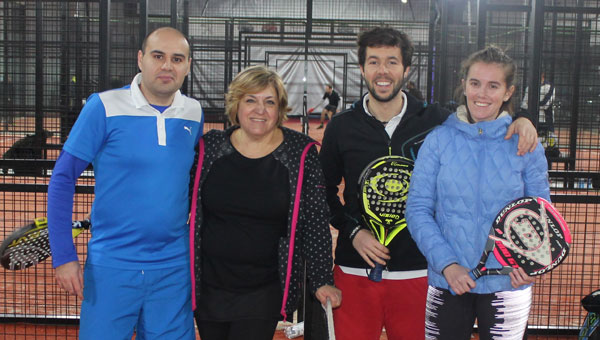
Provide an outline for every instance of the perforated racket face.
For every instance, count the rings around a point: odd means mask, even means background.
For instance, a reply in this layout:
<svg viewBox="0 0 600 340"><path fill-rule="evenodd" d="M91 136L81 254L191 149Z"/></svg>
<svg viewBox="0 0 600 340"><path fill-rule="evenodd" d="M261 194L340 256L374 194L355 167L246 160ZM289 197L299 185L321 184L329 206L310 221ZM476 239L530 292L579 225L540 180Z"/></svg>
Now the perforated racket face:
<svg viewBox="0 0 600 340"><path fill-rule="evenodd" d="M394 229L402 228L406 226L404 215L405 215L406 201L409 188L410 178L414 164L412 160L398 156L387 156L378 159L370 163L364 170L359 182L359 199L364 217L368 224L378 235L381 242L385 244L385 232ZM394 235L390 234L387 238L387 244Z"/></svg>
<svg viewBox="0 0 600 340"><path fill-rule="evenodd" d="M539 197L523 197L512 202L502 209L494 221L494 235L489 237L494 238L496 245L493 253L503 266L520 267L528 274L533 276L545 273L553 269L565 259L568 254L571 241L570 233L566 223L562 217L550 203Z"/></svg>
<svg viewBox="0 0 600 340"><path fill-rule="evenodd" d="M47 225L44 218L39 220L16 231L5 240L0 247L0 263L5 269L12 270L21 270L37 264L50 256L50 249Z"/></svg>

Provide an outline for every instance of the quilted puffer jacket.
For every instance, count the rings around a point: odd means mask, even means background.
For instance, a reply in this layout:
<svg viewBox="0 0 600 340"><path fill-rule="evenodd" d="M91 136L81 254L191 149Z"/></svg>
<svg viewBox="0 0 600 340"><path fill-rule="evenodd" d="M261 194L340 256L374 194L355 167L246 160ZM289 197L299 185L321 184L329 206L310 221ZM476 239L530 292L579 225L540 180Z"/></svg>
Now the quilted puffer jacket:
<svg viewBox="0 0 600 340"><path fill-rule="evenodd" d="M510 116L504 112L497 120L472 124L460 119L466 112L463 107L458 109L462 115L452 114L444 123L429 134L420 150L412 176L406 214L409 231L428 262L428 275L429 285L449 290L448 284L441 272L447 266L455 262L467 268L476 268L483 251L493 220L502 207L514 199L524 196L539 196L549 201L549 185L547 175L547 164L542 146L538 145L534 152L521 156L516 156L518 138L504 139L507 128L512 121ZM513 290L508 275L483 276L476 281L476 287L470 292L483 294L492 292ZM501 267L494 256L490 255L486 264L490 268Z"/></svg>

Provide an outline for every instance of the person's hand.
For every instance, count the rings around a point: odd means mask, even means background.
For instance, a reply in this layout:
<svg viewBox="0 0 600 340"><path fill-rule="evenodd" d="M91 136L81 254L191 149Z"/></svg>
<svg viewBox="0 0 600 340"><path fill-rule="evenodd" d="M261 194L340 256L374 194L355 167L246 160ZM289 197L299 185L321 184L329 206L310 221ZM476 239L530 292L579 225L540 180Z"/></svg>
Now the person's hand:
<svg viewBox="0 0 600 340"><path fill-rule="evenodd" d="M80 265L78 261L72 261L59 266L55 268L56 281L59 286L71 294L77 295L81 299L83 299L83 274Z"/></svg>
<svg viewBox="0 0 600 340"><path fill-rule="evenodd" d="M333 286L328 285L324 285L317 289L315 294L316 298L320 301L324 308L326 305L327 298L331 299L332 308L336 308L340 306L342 299L342 291L337 288Z"/></svg>
<svg viewBox="0 0 600 340"><path fill-rule="evenodd" d="M375 238L368 230L364 229L360 229L357 233L352 242L353 247L356 249L359 254L371 267L375 267L375 262L379 263L384 266L386 264L385 260L390 260L389 252L388 248L387 248L375 239Z"/></svg>
<svg viewBox="0 0 600 340"><path fill-rule="evenodd" d="M518 146L517 155L521 156L529 152L533 152L538 144L538 137L537 132L534 126L530 120L522 117L517 119L509 126L506 134L505 139L511 138L515 133L518 134Z"/></svg>
<svg viewBox="0 0 600 340"><path fill-rule="evenodd" d="M309 113L307 114L310 114L316 109L314 108L309 108L307 112Z"/></svg>
<svg viewBox="0 0 600 340"><path fill-rule="evenodd" d="M526 274L524 270L522 268L518 268L518 269L512 271L509 275L511 279L511 284L513 288L518 288L523 285L526 285L534 283L536 279L534 276L530 276Z"/></svg>
<svg viewBox="0 0 600 340"><path fill-rule="evenodd" d="M468 292L472 289L476 287L476 284L469 274L469 270L461 265L454 263L445 268L442 273L449 284L451 289L458 295L461 295Z"/></svg>

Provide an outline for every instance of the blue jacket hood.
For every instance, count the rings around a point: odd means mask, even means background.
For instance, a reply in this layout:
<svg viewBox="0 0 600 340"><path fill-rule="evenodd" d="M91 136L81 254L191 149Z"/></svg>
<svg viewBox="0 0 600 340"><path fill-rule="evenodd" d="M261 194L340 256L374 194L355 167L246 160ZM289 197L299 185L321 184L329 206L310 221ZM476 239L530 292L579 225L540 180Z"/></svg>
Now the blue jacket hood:
<svg viewBox="0 0 600 340"><path fill-rule="evenodd" d="M464 106L459 107L457 112L454 113L442 124L460 131L471 138L475 138L481 136L487 139L494 139L500 137L504 137L508 127L512 122L512 117L505 112L500 115L496 120L479 122L472 124L466 122L460 118L462 113L460 109L464 110Z"/></svg>

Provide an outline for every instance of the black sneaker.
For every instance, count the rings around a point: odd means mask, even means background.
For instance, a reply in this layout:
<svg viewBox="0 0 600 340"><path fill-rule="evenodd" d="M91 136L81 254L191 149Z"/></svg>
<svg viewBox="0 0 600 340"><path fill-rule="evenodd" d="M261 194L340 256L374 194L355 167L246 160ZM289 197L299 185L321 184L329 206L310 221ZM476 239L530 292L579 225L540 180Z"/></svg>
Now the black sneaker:
<svg viewBox="0 0 600 340"><path fill-rule="evenodd" d="M322 129L324 126L322 122L317 128L318 129Z"/></svg>

